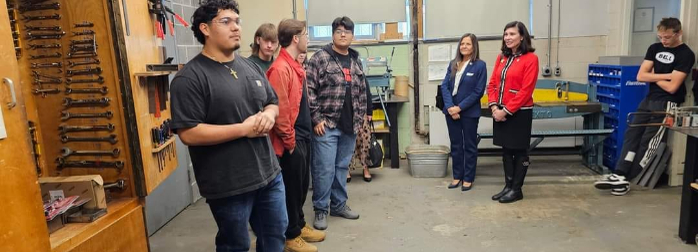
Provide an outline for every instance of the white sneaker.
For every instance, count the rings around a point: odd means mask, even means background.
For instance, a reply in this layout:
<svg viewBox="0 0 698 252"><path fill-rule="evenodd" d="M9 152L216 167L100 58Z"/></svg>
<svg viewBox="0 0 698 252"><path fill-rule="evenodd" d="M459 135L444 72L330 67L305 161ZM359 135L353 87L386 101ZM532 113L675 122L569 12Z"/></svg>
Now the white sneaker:
<svg viewBox="0 0 698 252"><path fill-rule="evenodd" d="M630 186L628 185L625 186L611 189L611 194L617 196L623 196L627 194L630 190Z"/></svg>
<svg viewBox="0 0 698 252"><path fill-rule="evenodd" d="M597 189L604 190L629 187L629 182L625 180L625 177L620 175L614 174L610 174L595 182L594 185Z"/></svg>

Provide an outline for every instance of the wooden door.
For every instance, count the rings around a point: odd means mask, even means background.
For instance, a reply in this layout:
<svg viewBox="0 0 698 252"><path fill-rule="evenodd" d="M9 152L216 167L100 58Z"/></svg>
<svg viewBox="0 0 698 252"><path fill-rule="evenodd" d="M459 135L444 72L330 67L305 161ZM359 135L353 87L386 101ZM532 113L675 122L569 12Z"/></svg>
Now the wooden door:
<svg viewBox="0 0 698 252"><path fill-rule="evenodd" d="M28 123L20 85L19 72L11 31L11 26L8 15L6 0L0 0L0 61L2 65L0 69L0 111L2 115L0 118L7 134L3 134L0 128L0 193L0 245L0 251L49 251L50 247L48 231L44 217L39 185L31 148ZM16 101L12 100L14 89ZM13 108L7 103L15 102Z"/></svg>

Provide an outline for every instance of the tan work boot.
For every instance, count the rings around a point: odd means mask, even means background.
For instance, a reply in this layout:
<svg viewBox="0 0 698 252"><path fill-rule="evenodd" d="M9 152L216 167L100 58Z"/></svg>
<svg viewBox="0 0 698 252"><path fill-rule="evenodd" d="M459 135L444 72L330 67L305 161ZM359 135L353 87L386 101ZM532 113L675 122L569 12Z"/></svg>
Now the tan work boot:
<svg viewBox="0 0 698 252"><path fill-rule="evenodd" d="M300 237L301 237L307 242L319 242L324 241L325 237L326 236L324 232L317 230L313 229L306 224L301 230L301 234Z"/></svg>
<svg viewBox="0 0 698 252"><path fill-rule="evenodd" d="M311 244L305 242L301 237L302 236L299 236L293 239L287 239L285 243L284 252L316 252L318 251L317 247Z"/></svg>

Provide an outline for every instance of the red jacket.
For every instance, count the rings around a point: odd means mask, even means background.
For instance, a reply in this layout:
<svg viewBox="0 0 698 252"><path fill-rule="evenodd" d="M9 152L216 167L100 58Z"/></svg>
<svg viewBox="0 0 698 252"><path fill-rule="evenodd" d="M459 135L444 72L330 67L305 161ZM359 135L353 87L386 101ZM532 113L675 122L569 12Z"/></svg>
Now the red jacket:
<svg viewBox="0 0 698 252"><path fill-rule="evenodd" d="M487 88L488 100L488 107L496 105L500 106L507 114L512 115L520 110L533 109L533 92L538 78L539 68L538 56L531 52L511 58L500 54L495 62L494 69ZM506 68L506 75L502 82L502 71Z"/></svg>
<svg viewBox="0 0 698 252"><path fill-rule="evenodd" d="M270 67L266 74L271 85L278 96L279 104L279 114L275 122L273 129L269 135L275 152L277 156L282 156L285 150L290 150L295 149L296 143L294 126L298 116L300 108L300 103L302 96L303 84L305 77L305 72L300 64L294 59L288 53L285 49L281 49L278 57Z"/></svg>

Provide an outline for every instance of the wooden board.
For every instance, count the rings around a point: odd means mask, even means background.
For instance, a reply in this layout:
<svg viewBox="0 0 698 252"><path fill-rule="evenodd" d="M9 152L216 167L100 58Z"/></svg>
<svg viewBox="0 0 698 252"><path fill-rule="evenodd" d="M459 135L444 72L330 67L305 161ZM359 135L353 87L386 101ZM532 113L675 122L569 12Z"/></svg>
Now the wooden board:
<svg viewBox="0 0 698 252"><path fill-rule="evenodd" d="M147 241L143 218L142 208L139 204L138 199L120 199L112 201L108 205L107 214L91 223L70 223L50 236L52 252L75 251L147 251Z"/></svg>
<svg viewBox="0 0 698 252"><path fill-rule="evenodd" d="M0 251L30 252L39 251L46 251L50 248L47 236L48 231L43 213L42 203L39 188L37 182L37 174L31 153L27 120L18 67L15 56L6 2L1 0L0 5L0 50L0 62L3 62L0 72L0 78L7 78L13 82L16 91L17 105L10 109L7 103L11 101L10 88L0 79L0 110L8 138L0 139L0 189L0 206Z"/></svg>
<svg viewBox="0 0 698 252"><path fill-rule="evenodd" d="M162 44L155 36L153 23L149 12L144 4L134 0L126 0L130 27L130 35L126 36L126 30L120 30L128 64L127 70L131 80L126 81L123 85L129 85L132 98L132 106L137 127L134 136L138 135L138 144L143 167L138 174L143 183L137 192L141 196L145 196L151 192L172 173L177 166L176 151L176 145L172 145L173 152L165 157L165 165L161 167L158 162L158 155L153 153L152 149L156 148L151 140L151 129L162 124L167 119L171 118L169 99L169 95L165 106L167 110L162 111L161 117L157 118L149 112L147 81L137 76L147 73L146 64L162 63L163 57L157 49ZM124 20L119 20L124 28L125 26ZM122 10L121 1L119 1L119 10Z"/></svg>
<svg viewBox="0 0 698 252"><path fill-rule="evenodd" d="M111 45L113 40L110 31L108 9L105 1L70 1L64 0L59 2L61 6L60 10L31 11L30 15L48 15L56 13L62 15L60 20L20 22L22 37L26 35L25 25L40 26L60 25L67 34L60 40L22 40L22 47L26 49L23 57L18 60L22 75L23 92L28 101L29 116L37 125L41 153L40 164L43 176L63 176L93 174L99 174L108 182L125 179L129 182L129 188L134 188L131 172L132 163L127 139L128 133L125 120L121 110L122 98L119 86L120 79L116 70L116 57ZM110 156L94 157L87 156L66 158L71 161L82 160L114 161L119 160L125 162L125 167L119 171L115 169L73 168L57 170L56 159L61 156L60 151L63 146L75 150L110 150L117 148L121 150L120 156L116 158ZM73 36L73 32L85 29L96 30L97 56L101 64L69 68L68 62L81 61L85 59L68 59L70 39L87 39L92 36ZM115 124L114 132L88 132L70 133L69 136L90 137L101 137L113 134L117 135L117 144L102 142L77 142L61 143L60 138L59 125L102 125L108 123ZM65 81L67 77L66 71L70 69L82 69L98 66L104 69L100 75L105 79L104 84L76 84L66 85ZM32 90L40 87L34 84L32 70L61 77L65 84L59 84L43 85L43 88L59 88L62 92L44 96L32 94ZM62 100L67 97L74 99L98 99L104 97L110 98L110 104L107 108L97 107L65 108ZM61 114L63 110L73 113L98 113L108 111L113 113L113 118L61 120ZM108 95L94 94L73 94L67 95L63 92L68 88L95 88L108 87ZM63 73L59 73L56 69L31 69L31 63L48 63L61 61ZM63 48L55 49L28 50L29 44L47 44L50 43L61 43ZM62 58L31 60L29 55L51 54L56 52L63 54ZM115 197L135 197L135 190L126 190L118 193ZM84 21L92 22L95 27L85 28L74 28L74 24ZM77 79L96 78L97 74L90 76L72 76Z"/></svg>

